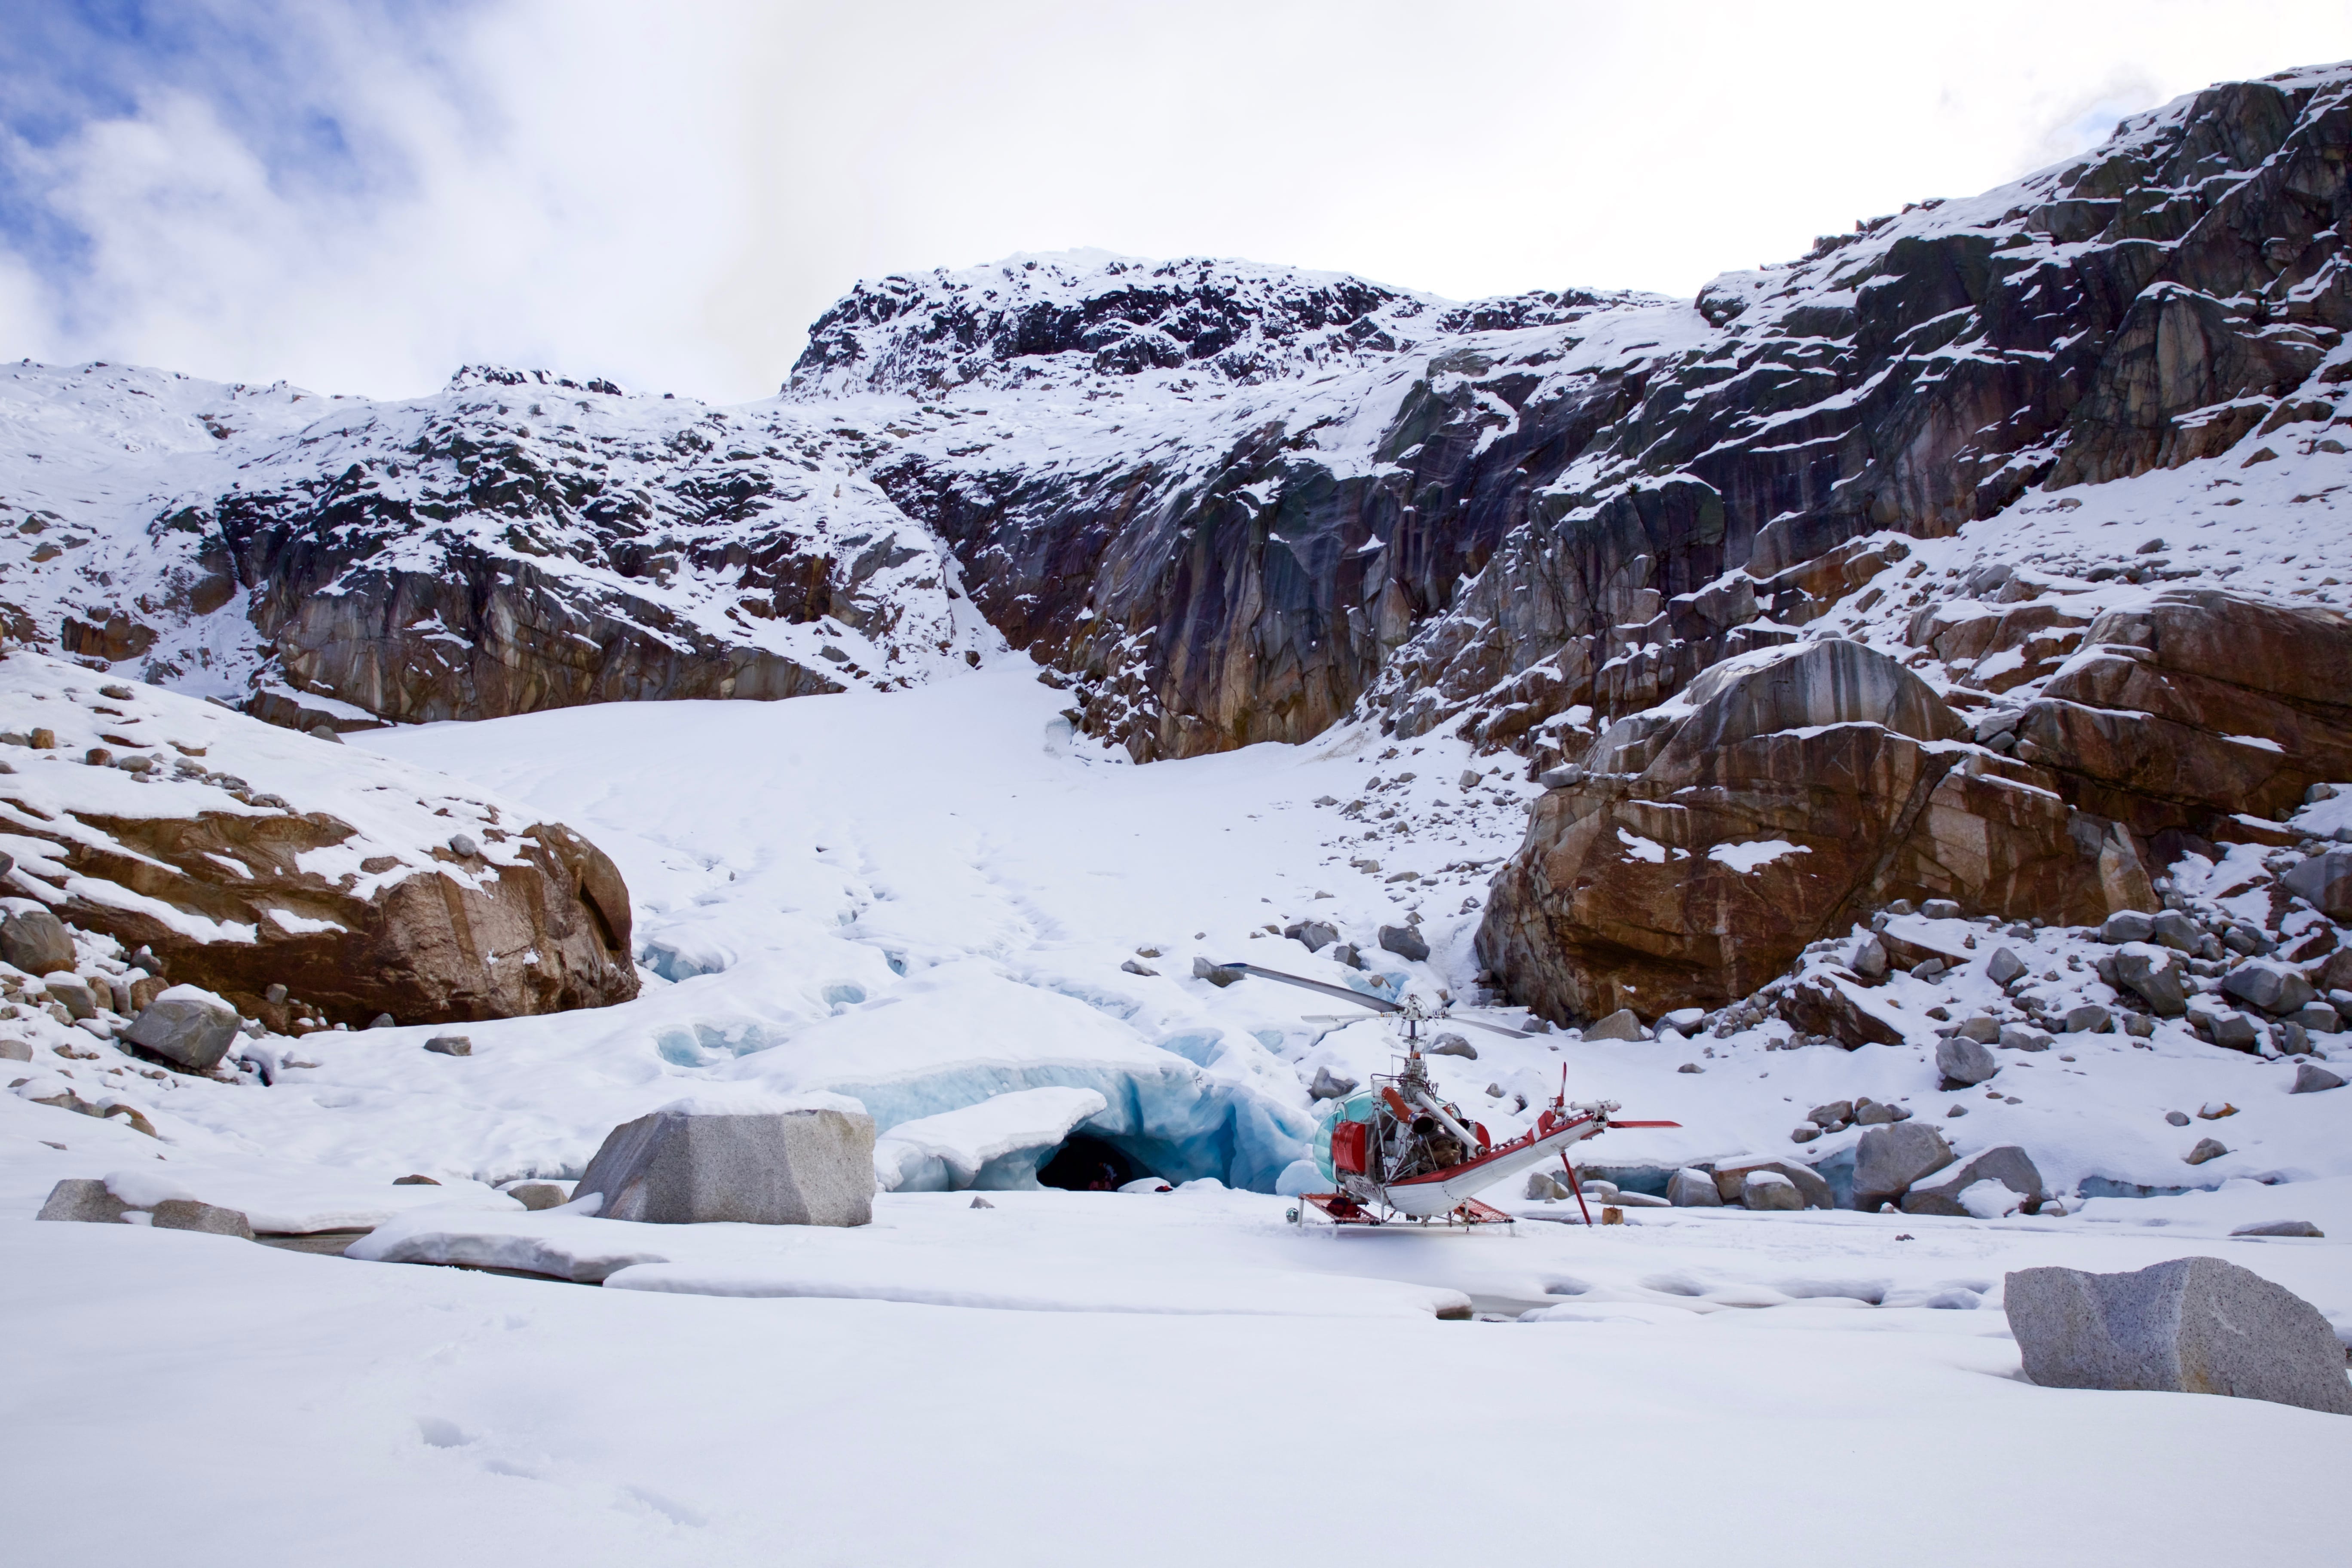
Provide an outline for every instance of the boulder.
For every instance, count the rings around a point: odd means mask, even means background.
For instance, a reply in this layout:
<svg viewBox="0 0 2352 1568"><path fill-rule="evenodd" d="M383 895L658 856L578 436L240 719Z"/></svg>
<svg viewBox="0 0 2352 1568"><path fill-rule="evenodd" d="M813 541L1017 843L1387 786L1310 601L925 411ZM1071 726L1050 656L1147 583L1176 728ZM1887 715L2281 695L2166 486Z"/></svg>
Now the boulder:
<svg viewBox="0 0 2352 1568"><path fill-rule="evenodd" d="M2028 973L2027 965L2009 948L2004 946L1995 950L1986 963L1986 974L1998 985L2006 986Z"/></svg>
<svg viewBox="0 0 2352 1568"><path fill-rule="evenodd" d="M2153 917L2147 912L2136 910L2122 910L2112 915L2101 925L2100 937L2103 942L2115 945L2152 940L2155 928Z"/></svg>
<svg viewBox="0 0 2352 1568"><path fill-rule="evenodd" d="M1317 1101L1343 1099L1356 1089L1359 1081L1355 1079L1333 1074L1328 1066L1320 1066L1317 1070L1308 1090L1310 1100Z"/></svg>
<svg viewBox="0 0 2352 1568"><path fill-rule="evenodd" d="M1853 1101L1842 1100L1813 1107L1807 1114L1807 1119L1820 1128L1828 1131L1836 1131L1853 1119Z"/></svg>
<svg viewBox="0 0 2352 1568"><path fill-rule="evenodd" d="M1963 1087L1979 1084L1994 1077L2000 1070L1999 1061L1986 1046L1964 1035L1955 1035L1939 1041L1936 1054L1937 1066L1945 1083Z"/></svg>
<svg viewBox="0 0 2352 1568"><path fill-rule="evenodd" d="M1958 1035L1972 1041L1990 1046L2000 1042L2003 1028L1998 1019L1987 1015L1977 1015L1963 1021L1957 1030Z"/></svg>
<svg viewBox="0 0 2352 1568"><path fill-rule="evenodd" d="M1676 1170L1668 1181L1667 1198L1672 1206L1722 1206L1724 1201L1713 1173L1690 1168Z"/></svg>
<svg viewBox="0 0 2352 1568"><path fill-rule="evenodd" d="M2188 1008L2178 958L2168 951L2148 949L2143 945L2138 951L2125 950L2113 960L2116 985L2138 994L2152 1013L2162 1017L2181 1017Z"/></svg>
<svg viewBox="0 0 2352 1568"><path fill-rule="evenodd" d="M1243 971L1213 963L1202 957L1196 957L1192 962L1192 978L1204 980L1220 988L1229 986L1243 978Z"/></svg>
<svg viewBox="0 0 2352 1568"><path fill-rule="evenodd" d="M28 974L37 975L71 969L77 959L70 933L57 915L44 909L10 913L0 921L0 959Z"/></svg>
<svg viewBox="0 0 2352 1568"><path fill-rule="evenodd" d="M1339 937L1337 929L1327 922L1310 920L1296 922L1286 928L1284 933L1286 938L1298 942L1310 952L1317 952L1336 942Z"/></svg>
<svg viewBox="0 0 2352 1568"><path fill-rule="evenodd" d="M2252 1024L2233 1011L2217 1012L2202 1008L2189 1009L2187 1016L2193 1028L2216 1046L2250 1053L2259 1049L2259 1037Z"/></svg>
<svg viewBox="0 0 2352 1568"><path fill-rule="evenodd" d="M1828 1183L1811 1167L1801 1163L1764 1157L1747 1157L1720 1163L1714 1176L1719 1198L1727 1205L1741 1204L1746 1178L1750 1172L1768 1170L1792 1182L1809 1207L1827 1209L1835 1205Z"/></svg>
<svg viewBox="0 0 2352 1568"><path fill-rule="evenodd" d="M1805 1206L1804 1199L1794 1182L1776 1171L1757 1169L1748 1171L1742 1179L1740 1203L1745 1209L1763 1211L1794 1211Z"/></svg>
<svg viewBox="0 0 2352 1568"><path fill-rule="evenodd" d="M2184 1159L2184 1163L2193 1165L2199 1165L2226 1155L2230 1151L2217 1140L2208 1137L2200 1139Z"/></svg>
<svg viewBox="0 0 2352 1568"><path fill-rule="evenodd" d="M602 1194L601 1217L661 1224L734 1222L855 1226L870 1222L874 1189L874 1121L864 1113L827 1108L770 1111L704 1111L686 1100L614 1129L574 1188L576 1194Z"/></svg>
<svg viewBox="0 0 2352 1568"><path fill-rule="evenodd" d="M2274 1237L2313 1238L2324 1238L2326 1233L2312 1222L2305 1220L2278 1220L2248 1224L2233 1228L2230 1234L2233 1237Z"/></svg>
<svg viewBox="0 0 2352 1568"><path fill-rule="evenodd" d="M1412 962L1425 962L1431 953L1428 945L1416 928L1409 924L1401 926L1382 926L1378 932L1379 945L1384 950Z"/></svg>
<svg viewBox="0 0 2352 1568"><path fill-rule="evenodd" d="M1793 1026L1806 1034L1825 1037L1849 1050L1874 1044L1899 1044L1904 1037L1901 1028L1884 1015L1860 977L1832 968L1811 970L1786 991L1779 1010Z"/></svg>
<svg viewBox="0 0 2352 1568"><path fill-rule="evenodd" d="M1428 1047L1425 1054L1475 1060L1478 1058L1477 1049L1466 1037L1457 1034L1449 1033L1439 1036Z"/></svg>
<svg viewBox="0 0 2352 1568"><path fill-rule="evenodd" d="M1931 1126L1915 1121L1873 1128L1864 1133L1856 1146L1853 1184L1855 1206L1867 1212L1901 1196L1917 1181L1952 1163L1955 1157L1939 1131Z"/></svg>
<svg viewBox="0 0 2352 1568"><path fill-rule="evenodd" d="M2279 878L2280 885L2335 921L2352 921L2352 851L2332 850L2305 860Z"/></svg>
<svg viewBox="0 0 2352 1568"><path fill-rule="evenodd" d="M2222 992L2242 1004L2276 1016L2295 1013L2317 995L2311 984L2293 969L2271 962L2253 960L2238 965L2222 979Z"/></svg>
<svg viewBox="0 0 2352 1568"><path fill-rule="evenodd" d="M98 1003L90 984L77 973L60 971L41 976L43 987L51 1000L65 1007L72 1020L95 1018Z"/></svg>
<svg viewBox="0 0 2352 1568"><path fill-rule="evenodd" d="M108 1223L120 1221L130 1207L113 1195L103 1180L69 1177L57 1182L36 1216L36 1220Z"/></svg>
<svg viewBox="0 0 2352 1568"><path fill-rule="evenodd" d="M2177 952L2193 955L2200 952L2207 933L2184 912L2168 909L2158 912L2153 917L2149 940Z"/></svg>
<svg viewBox="0 0 2352 1568"><path fill-rule="evenodd" d="M2298 1094L2325 1091L2344 1087L2347 1080L2336 1073L2307 1060L2297 1063L2296 1075L2289 1092Z"/></svg>
<svg viewBox="0 0 2352 1568"><path fill-rule="evenodd" d="M1734 1002L1790 968L1806 946L1896 900L1946 898L1995 914L2093 924L2112 911L2100 859L2114 857L2107 823L2079 818L2022 763L1953 747L1969 730L1931 689L1894 658L1856 643L1827 637L1723 662L1695 679L1672 710L1622 720L1592 742L1585 776L1537 799L1522 847L1496 878L1477 939L1477 955L1519 1002L1560 1023L1633 1005L1646 1014Z"/></svg>
<svg viewBox="0 0 2352 1568"><path fill-rule="evenodd" d="M2041 1174L2022 1148L2011 1145L1989 1149L1938 1174L1935 1182L1916 1181L1903 1195L1900 1205L1904 1213L1966 1216L1969 1212L1961 1195L1980 1181L1999 1182L2021 1199L2037 1203L2048 1195Z"/></svg>
<svg viewBox="0 0 2352 1568"><path fill-rule="evenodd" d="M2352 1415L2352 1385L2347 1385L2345 1349L2326 1317L2301 1298L2250 1271L2218 1258L2187 1257L2130 1273L2094 1274L2054 1266L2025 1269L2005 1277L2005 1310L2029 1380L2045 1387L2195 1393L2264 1400L2326 1413Z"/></svg>
<svg viewBox="0 0 2352 1568"><path fill-rule="evenodd" d="M180 984L165 990L135 1018L126 1037L131 1044L191 1072L206 1072L218 1064L238 1035L241 1021L236 1009L215 994L194 984Z"/></svg>
<svg viewBox="0 0 2352 1568"><path fill-rule="evenodd" d="M1644 1030L1637 1016L1631 1009L1622 1008L1583 1027L1582 1037L1587 1040L1639 1041L1644 1037Z"/></svg>
<svg viewBox="0 0 2352 1568"><path fill-rule="evenodd" d="M2053 1043L2053 1037L2041 1031L2018 1026L2011 1026L2002 1027L1998 1042L2001 1048L2031 1053L2046 1052Z"/></svg>
<svg viewBox="0 0 2352 1568"><path fill-rule="evenodd" d="M1549 1173L1542 1170L1529 1172L1525 1189L1525 1196L1530 1201L1558 1201L1570 1195L1563 1184Z"/></svg>
<svg viewBox="0 0 2352 1568"><path fill-rule="evenodd" d="M472 1053L470 1037L463 1035L444 1035L428 1038L422 1047L425 1051L451 1057L469 1057Z"/></svg>
<svg viewBox="0 0 2352 1568"><path fill-rule="evenodd" d="M186 1230L252 1240L255 1234L247 1217L242 1212L190 1199L173 1199L159 1202L152 1212L153 1228Z"/></svg>
<svg viewBox="0 0 2352 1568"><path fill-rule="evenodd" d="M139 697L141 732L179 746L173 768L138 776L44 758L9 778L11 795L37 813L14 821L17 881L51 884L56 918L150 954L173 981L198 985L261 1017L268 987L280 984L330 1020L357 1026L383 1012L412 1024L452 1023L606 1005L636 994L627 889L611 860L579 834L484 802L480 791L404 763L352 749L322 760L310 739L194 699L150 687ZM118 721L89 710L84 670L22 650L0 663L0 728L16 728L30 711L54 718L63 741L85 743ZM454 817L482 841L470 860L448 850Z"/></svg>
<svg viewBox="0 0 2352 1568"><path fill-rule="evenodd" d="M32 1059L32 1049L29 1043L20 1039L6 1038L0 1040L0 1060L28 1061Z"/></svg>
<svg viewBox="0 0 2352 1568"><path fill-rule="evenodd" d="M2096 1034L2113 1032L2115 1028L2114 1016L2108 1008L2095 1004L2084 1004L2070 1009L2063 1016L2062 1026L2063 1032Z"/></svg>
<svg viewBox="0 0 2352 1568"><path fill-rule="evenodd" d="M1904 1111L1895 1105L1866 1100L1857 1102L1853 1121L1859 1126L1884 1126L1906 1119Z"/></svg>

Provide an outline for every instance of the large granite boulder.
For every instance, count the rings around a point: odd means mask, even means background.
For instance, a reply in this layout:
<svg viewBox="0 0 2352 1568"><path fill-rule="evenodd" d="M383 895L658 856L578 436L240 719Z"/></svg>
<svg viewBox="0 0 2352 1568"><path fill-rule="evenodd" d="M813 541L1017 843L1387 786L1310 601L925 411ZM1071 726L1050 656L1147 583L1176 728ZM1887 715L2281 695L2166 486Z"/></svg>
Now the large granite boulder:
<svg viewBox="0 0 2352 1568"><path fill-rule="evenodd" d="M52 972L71 970L78 960L71 935L62 921L48 910L36 909L10 913L0 919L0 959L30 975L40 976Z"/></svg>
<svg viewBox="0 0 2352 1568"><path fill-rule="evenodd" d="M1866 1212L1898 1198L1921 1179L1951 1164L1955 1157L1939 1131L1915 1120L1868 1128L1856 1144L1853 1187L1855 1206Z"/></svg>
<svg viewBox="0 0 2352 1568"><path fill-rule="evenodd" d="M151 950L170 982L200 986L283 1031L343 1022L358 1027L386 1013L404 1025L457 1022L608 1005L636 994L627 889L609 858L567 826L534 821L430 771L278 728L155 687L117 687L130 697L100 699L85 670L19 651L0 661L0 734L49 730L52 747L5 747L15 770L0 776L0 799L13 805L14 889L37 897L65 922Z"/></svg>
<svg viewBox="0 0 2352 1568"><path fill-rule="evenodd" d="M2105 822L2072 811L2021 764L1960 745L1968 727L1899 662L1860 644L1831 638L1729 661L1699 677L1674 707L1615 724L1593 743L1582 776L1538 800L1521 849L1497 878L1478 937L1478 953L1518 1001L1562 1024L1629 1006L1646 1016L1738 999L1785 970L1805 946L1895 899L1948 898L1981 912L2094 924L2117 907L2154 902L2135 848ZM1826 981L1818 1024L1853 1045L1893 1036Z"/></svg>
<svg viewBox="0 0 2352 1568"><path fill-rule="evenodd" d="M855 1226L870 1222L875 1184L875 1122L860 1110L822 1106L761 1111L685 1100L617 1127L607 1137L573 1189L575 1200L602 1194L601 1217L663 1224L727 1222Z"/></svg>
<svg viewBox="0 0 2352 1568"><path fill-rule="evenodd" d="M2006 1277L2004 1306L2030 1381L2047 1387L2198 1393L2265 1400L2327 1413L2352 1415L2352 1384L2347 1384L2345 1348L2326 1318L2303 1299L2241 1267L2212 1258L2186 1258L2128 1273L2098 1274L2052 1266L2012 1272Z"/></svg>

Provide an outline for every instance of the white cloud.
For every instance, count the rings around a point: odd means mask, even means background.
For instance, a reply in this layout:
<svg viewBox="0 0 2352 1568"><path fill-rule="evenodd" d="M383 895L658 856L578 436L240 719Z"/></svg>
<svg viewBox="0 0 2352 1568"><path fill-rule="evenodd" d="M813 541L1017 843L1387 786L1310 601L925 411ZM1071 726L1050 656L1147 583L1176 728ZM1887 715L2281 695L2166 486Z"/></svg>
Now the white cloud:
<svg viewBox="0 0 2352 1568"><path fill-rule="evenodd" d="M2097 141L2119 116L2223 77L2260 74L2352 51L2343 5L2275 5L2253 29L2236 8L2197 5L1980 5L1955 14L1871 6L1193 3L1123 8L1045 0L982 6L513 0L445 18L422 44L383 19L316 20L303 46L360 160L349 181L292 174L186 81L148 87L134 111L17 155L53 211L89 237L84 262L35 278L0 251L0 353L131 359L217 376L382 394L424 391L467 360L546 364L719 398L761 396L781 382L809 320L857 277L1084 244L1141 254L1216 253L1346 269L1460 298L1556 285L1639 286L1687 294L1716 271L1796 255L1815 235L1928 195L1969 194Z"/></svg>

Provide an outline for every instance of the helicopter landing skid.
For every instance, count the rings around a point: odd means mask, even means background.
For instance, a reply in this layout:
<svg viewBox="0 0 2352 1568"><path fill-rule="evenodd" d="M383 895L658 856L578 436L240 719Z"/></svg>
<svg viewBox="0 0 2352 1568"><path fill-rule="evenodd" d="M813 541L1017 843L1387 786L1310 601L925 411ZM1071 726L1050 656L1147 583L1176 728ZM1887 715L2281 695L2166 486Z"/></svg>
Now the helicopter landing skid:
<svg viewBox="0 0 2352 1568"><path fill-rule="evenodd" d="M1301 1194L1300 1203L1316 1210L1335 1225L1377 1226L1390 1222L1343 1193ZM1447 1226L1514 1223L1514 1216L1472 1197L1441 1217Z"/></svg>

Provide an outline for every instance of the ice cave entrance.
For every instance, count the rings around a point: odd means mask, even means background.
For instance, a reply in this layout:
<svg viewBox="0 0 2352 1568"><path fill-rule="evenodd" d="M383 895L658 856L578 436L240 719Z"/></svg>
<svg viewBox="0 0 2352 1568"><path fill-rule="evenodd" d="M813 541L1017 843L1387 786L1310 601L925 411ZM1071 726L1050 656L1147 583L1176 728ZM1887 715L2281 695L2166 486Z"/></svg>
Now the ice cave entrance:
<svg viewBox="0 0 2352 1568"><path fill-rule="evenodd" d="M1042 1186L1074 1191L1115 1191L1126 1183L1153 1174L1109 1142L1087 1134L1074 1133L1061 1143L1038 1168L1037 1180Z"/></svg>

